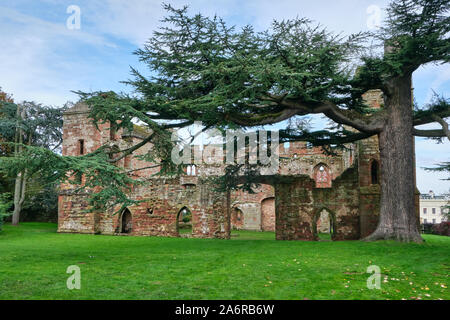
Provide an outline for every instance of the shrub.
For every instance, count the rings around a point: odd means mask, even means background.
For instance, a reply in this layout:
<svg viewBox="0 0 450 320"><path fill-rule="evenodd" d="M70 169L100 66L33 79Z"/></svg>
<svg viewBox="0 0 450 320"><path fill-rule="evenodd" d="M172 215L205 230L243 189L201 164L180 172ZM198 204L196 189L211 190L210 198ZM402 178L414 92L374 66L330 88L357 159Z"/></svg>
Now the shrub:
<svg viewBox="0 0 450 320"><path fill-rule="evenodd" d="M442 223L433 225L432 232L433 230L433 234L445 236L450 236L450 222L440 222Z"/></svg>
<svg viewBox="0 0 450 320"><path fill-rule="evenodd" d="M427 234L431 234L433 233L432 228L433 230L433 224L431 223L425 223L421 225L421 227L422 233Z"/></svg>

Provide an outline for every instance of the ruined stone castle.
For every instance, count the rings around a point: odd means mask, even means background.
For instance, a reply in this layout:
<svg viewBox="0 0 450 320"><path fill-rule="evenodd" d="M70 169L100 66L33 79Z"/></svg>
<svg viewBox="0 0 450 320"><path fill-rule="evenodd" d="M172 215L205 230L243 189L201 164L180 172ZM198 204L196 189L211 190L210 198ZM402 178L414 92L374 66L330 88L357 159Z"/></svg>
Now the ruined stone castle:
<svg viewBox="0 0 450 320"><path fill-rule="evenodd" d="M137 200L143 200L140 204L127 208L117 215L112 212L86 212L88 193L76 193L71 185L62 185L59 197L58 232L101 234L126 234L140 236L156 236L208 238L229 238L231 229L263 231L275 231L276 240L317 240L320 233L330 233L332 240L350 240L361 239L374 231L378 222L380 193L379 178L379 154L377 136L369 139L350 144L336 155L327 155L322 148L312 147L300 142L279 145L280 164L277 173L267 177L253 193L238 191L231 193L230 197L216 191L201 178L223 173L224 165L191 164L186 167L185 175L174 177L153 176L159 169L135 157L151 151L152 145L148 144L133 154L119 161L117 165L123 167L135 178L146 182L135 187L129 196ZM109 144L124 149L138 143L144 139L146 132L138 127L132 132L118 132L111 130L108 123L100 124L97 129L88 117L89 109L85 104L79 103L64 113L63 140L63 155L78 156L92 152L104 144ZM370 91L364 97L371 107L379 107L382 100L379 91Z"/></svg>

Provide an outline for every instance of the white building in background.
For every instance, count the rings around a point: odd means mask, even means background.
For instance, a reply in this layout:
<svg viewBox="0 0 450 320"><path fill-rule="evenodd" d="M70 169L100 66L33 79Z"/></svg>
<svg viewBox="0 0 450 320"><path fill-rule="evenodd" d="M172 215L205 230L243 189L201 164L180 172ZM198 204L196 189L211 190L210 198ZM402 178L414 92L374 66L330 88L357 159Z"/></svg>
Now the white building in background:
<svg viewBox="0 0 450 320"><path fill-rule="evenodd" d="M430 190L429 194L422 194L420 197L420 217L421 223L427 223L438 224L442 222L442 221L446 221L446 213L448 212L448 208L444 208L450 205L450 196L448 195L439 196L435 196L434 192Z"/></svg>

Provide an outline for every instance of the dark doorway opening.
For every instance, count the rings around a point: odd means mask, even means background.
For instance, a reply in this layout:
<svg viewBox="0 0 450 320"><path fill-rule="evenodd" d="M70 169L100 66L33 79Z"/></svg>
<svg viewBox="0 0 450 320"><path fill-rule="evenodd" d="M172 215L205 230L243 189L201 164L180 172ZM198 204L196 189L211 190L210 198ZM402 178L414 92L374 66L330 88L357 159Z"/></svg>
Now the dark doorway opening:
<svg viewBox="0 0 450 320"><path fill-rule="evenodd" d="M126 234L127 234L131 233L132 229L132 216L130 211L128 210L130 209L125 209L122 214L121 219L121 233Z"/></svg>
<svg viewBox="0 0 450 320"><path fill-rule="evenodd" d="M372 185L379 184L379 164L377 160L373 160L371 164L371 183Z"/></svg>
<svg viewBox="0 0 450 320"><path fill-rule="evenodd" d="M327 209L323 209L316 215L315 224L315 231L318 241L333 241L335 232L335 223L333 218L333 214Z"/></svg>

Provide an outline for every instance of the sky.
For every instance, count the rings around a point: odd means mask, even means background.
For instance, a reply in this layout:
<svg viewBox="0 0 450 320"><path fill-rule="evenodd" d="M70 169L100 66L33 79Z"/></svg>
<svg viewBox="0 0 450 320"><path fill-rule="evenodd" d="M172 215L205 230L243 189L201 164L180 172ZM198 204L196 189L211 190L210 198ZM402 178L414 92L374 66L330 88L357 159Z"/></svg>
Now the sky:
<svg viewBox="0 0 450 320"><path fill-rule="evenodd" d="M0 87L6 92L12 94L16 101L31 100L48 105L61 106L68 101L76 102L78 98L72 91L86 91L113 90L117 92L131 92L131 88L122 83L130 78L130 65L145 73L147 68L139 62L133 52L144 44L160 24L164 14L161 0L39 0L0 0ZM270 27L272 21L300 17L306 17L322 24L331 30L345 34L371 30L381 23L384 15L383 10L389 1L381 0L315 0L213 0L165 0L177 8L188 5L192 14L217 15L223 17L228 24L237 26L252 25L258 30L264 30ZM441 181L448 175L427 172L422 169L450 159L450 143L437 144L430 140L416 138L417 183L422 194L432 190L438 193L450 192L450 181ZM450 96L450 64L437 66L426 65L415 72L413 76L415 99L421 106L429 102L434 92ZM439 128L439 126L428 125L424 128Z"/></svg>

